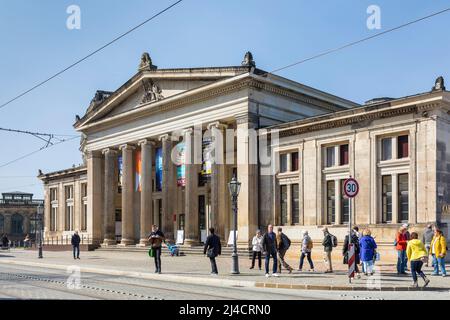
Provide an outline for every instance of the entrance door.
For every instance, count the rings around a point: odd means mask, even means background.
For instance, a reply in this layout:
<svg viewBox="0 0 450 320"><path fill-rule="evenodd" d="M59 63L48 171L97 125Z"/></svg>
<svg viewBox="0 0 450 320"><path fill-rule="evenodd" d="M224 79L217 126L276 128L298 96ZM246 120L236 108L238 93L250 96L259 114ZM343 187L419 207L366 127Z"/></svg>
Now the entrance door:
<svg viewBox="0 0 450 320"><path fill-rule="evenodd" d="M201 239L200 238L201 242L205 242L206 228L206 199L205 195L200 195L199 198L198 204L199 204L198 208L199 222L199 227Z"/></svg>

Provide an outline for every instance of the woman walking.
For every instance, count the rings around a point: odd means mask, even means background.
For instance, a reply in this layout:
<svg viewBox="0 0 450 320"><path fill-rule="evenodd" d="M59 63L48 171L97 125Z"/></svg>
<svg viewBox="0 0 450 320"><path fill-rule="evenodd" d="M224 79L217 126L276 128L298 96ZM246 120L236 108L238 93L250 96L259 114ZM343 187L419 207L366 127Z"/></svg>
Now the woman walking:
<svg viewBox="0 0 450 320"><path fill-rule="evenodd" d="M311 258L311 254L313 246L312 238L308 235L308 231L305 230L303 233L302 245L301 252L299 267L298 271L302 271L302 269L304 261L305 256L306 256L310 266L310 271L314 271L314 266L313 262Z"/></svg>
<svg viewBox="0 0 450 320"><path fill-rule="evenodd" d="M261 270L262 264L261 254L262 250L262 245L263 237L260 230L257 230L256 234L253 238L252 243L253 248L252 253L252 264L250 268L250 269L254 269L256 257L258 258L258 262L259 270Z"/></svg>
<svg viewBox="0 0 450 320"><path fill-rule="evenodd" d="M371 235L370 229L364 229L363 236L360 240L360 257L362 262L364 266L365 275L373 275L373 270L375 251L377 245L374 239Z"/></svg>
<svg viewBox="0 0 450 320"><path fill-rule="evenodd" d="M435 230L435 234L432 240L431 245L431 253L433 258L433 262L434 270L432 274L434 276L439 275L439 270L444 278L446 275L445 262L445 258L447 250L447 243L445 237L440 229L436 228Z"/></svg>
<svg viewBox="0 0 450 320"><path fill-rule="evenodd" d="M408 241L406 252L407 258L411 265L411 272L413 280L414 281L412 287L414 288L418 288L418 279L417 275L421 276L425 283L424 286L425 287L429 284L430 280L426 277L422 270L423 263L428 259L427 251L424 244L418 239L418 235L416 232L412 232L410 236L410 241Z"/></svg>

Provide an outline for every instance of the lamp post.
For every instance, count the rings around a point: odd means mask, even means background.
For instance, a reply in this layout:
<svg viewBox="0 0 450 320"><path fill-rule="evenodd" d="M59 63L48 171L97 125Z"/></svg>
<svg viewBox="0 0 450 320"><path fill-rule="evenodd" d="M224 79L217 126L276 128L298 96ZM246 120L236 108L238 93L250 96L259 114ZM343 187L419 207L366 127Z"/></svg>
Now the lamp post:
<svg viewBox="0 0 450 320"><path fill-rule="evenodd" d="M237 181L236 177L234 175L232 179L228 184L229 191L232 198L232 208L234 217L233 244L232 263L232 267L231 274L239 274L238 256L237 249L237 238L236 234L237 228L237 200L239 193L241 185L241 183Z"/></svg>
<svg viewBox="0 0 450 320"><path fill-rule="evenodd" d="M37 210L37 217L38 227L36 231L40 232L39 233L38 252L38 258L41 259L43 258L42 247L42 233L43 209L41 204L39 204Z"/></svg>

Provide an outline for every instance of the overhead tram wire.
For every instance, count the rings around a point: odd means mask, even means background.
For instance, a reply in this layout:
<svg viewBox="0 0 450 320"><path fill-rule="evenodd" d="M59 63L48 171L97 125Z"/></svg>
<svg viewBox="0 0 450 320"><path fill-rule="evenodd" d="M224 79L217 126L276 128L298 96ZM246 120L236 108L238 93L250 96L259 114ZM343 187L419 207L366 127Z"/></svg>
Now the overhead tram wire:
<svg viewBox="0 0 450 320"><path fill-rule="evenodd" d="M162 14L174 7L184 0L179 0L162 10L157 13L139 24L100 47L77 61L46 79L38 83L29 89L19 94L11 99L0 105L0 109L4 108L11 103L17 100L34 90L55 78L84 61L111 45L117 41L131 33L157 17Z"/></svg>
<svg viewBox="0 0 450 320"><path fill-rule="evenodd" d="M269 74L274 74L278 72L292 67L315 59L325 56L330 54L344 49L381 36L391 32L393 32L411 25L431 18L436 16L450 11L450 7L445 9L435 12L431 14L403 24L389 29L378 33L374 35L357 40L349 43L323 52L315 55L287 65L266 73L262 75L265 76Z"/></svg>

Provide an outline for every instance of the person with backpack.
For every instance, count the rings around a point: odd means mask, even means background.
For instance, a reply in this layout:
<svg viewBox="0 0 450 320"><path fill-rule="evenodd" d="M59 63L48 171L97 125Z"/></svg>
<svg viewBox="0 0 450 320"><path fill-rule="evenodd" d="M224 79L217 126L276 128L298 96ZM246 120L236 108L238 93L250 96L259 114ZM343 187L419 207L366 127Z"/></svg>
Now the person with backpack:
<svg viewBox="0 0 450 320"><path fill-rule="evenodd" d="M289 238L282 232L282 228L280 226L278 229L277 236L277 238L278 266L280 274L282 269L281 265L282 266L290 272L288 273L292 273L293 268L285 261L284 257L291 244L291 242Z"/></svg>
<svg viewBox="0 0 450 320"><path fill-rule="evenodd" d="M324 240L323 238L322 244L324 248L324 261L327 269L326 269L325 273L332 273L333 271L332 264L331 255L333 248L337 246L337 238L333 235L329 233L328 228L325 227L323 230L324 236Z"/></svg>
<svg viewBox="0 0 450 320"><path fill-rule="evenodd" d="M373 275L373 269L376 252L377 245L374 239L371 235L371 229L364 229L363 236L360 240L359 244L360 248L360 257L364 266L365 275Z"/></svg>
<svg viewBox="0 0 450 320"><path fill-rule="evenodd" d="M313 246L313 242L311 238L308 234L308 231L304 230L306 231L303 231L303 235L301 253L299 267L298 271L302 271L302 269L304 261L305 256L306 256L310 266L310 271L314 271L314 266L313 262L311 258L311 254Z"/></svg>
<svg viewBox="0 0 450 320"><path fill-rule="evenodd" d="M433 259L434 272L430 275L435 276L439 275L439 270L442 276L446 278L445 259L447 248L447 243L445 237L440 229L436 228L435 230L435 234L432 240L431 245L431 252Z"/></svg>
<svg viewBox="0 0 450 320"><path fill-rule="evenodd" d="M412 232L410 236L410 240L407 245L407 257L411 264L411 274L414 282L413 283L412 288L418 288L418 279L417 275L420 275L425 282L424 287L426 287L430 282L425 275L422 270L423 262L428 259L428 254L424 244L418 239L418 235L416 232Z"/></svg>
<svg viewBox="0 0 450 320"><path fill-rule="evenodd" d="M278 277L277 268L278 264L277 263L277 237L275 233L273 231L273 225L269 225L268 227L268 231L263 237L262 245L263 247L263 253L265 256L265 276L270 278L269 269L270 257L272 257L273 261L273 276Z"/></svg>
<svg viewBox="0 0 450 320"><path fill-rule="evenodd" d="M433 239L434 233L432 224L428 224L427 227L424 232L422 239L422 241L425 246L427 253L427 257L429 257L431 253L430 251L432 239ZM428 259L426 259L426 267L428 267Z"/></svg>
<svg viewBox="0 0 450 320"><path fill-rule="evenodd" d="M250 268L250 269L254 269L256 257L258 257L258 262L259 270L261 270L261 259L262 243L263 237L260 230L257 230L256 235L253 237L252 242L252 264Z"/></svg>
<svg viewBox="0 0 450 320"><path fill-rule="evenodd" d="M207 238L204 245L204 254L207 255L210 260L212 271L211 270L211 275L218 275L218 271L216 262L215 258L219 255L221 254L221 244L219 236L215 235L215 229L211 227L210 229L209 227L210 234Z"/></svg>
<svg viewBox="0 0 450 320"><path fill-rule="evenodd" d="M152 231L149 236L148 239L150 243L151 247L151 248L154 252L155 269L155 273L161 274L161 257L162 243L164 242L165 238L164 234L159 229L157 225L153 225L152 227Z"/></svg>
<svg viewBox="0 0 450 320"><path fill-rule="evenodd" d="M360 245L358 236L354 230L354 228L351 233L351 243L354 247L355 261L355 276L359 279L361 278L359 269L358 265L360 264ZM348 253L349 245L349 235L346 235L344 240L343 251L342 249L343 257L343 264L344 264L348 265L348 261L349 257Z"/></svg>
<svg viewBox="0 0 450 320"><path fill-rule="evenodd" d="M407 230L404 225L402 226L397 233L396 238L395 244L397 252L398 259L397 260L397 274L399 275L403 275L407 274L406 271L407 259L406 255L406 251L408 239L406 234Z"/></svg>

